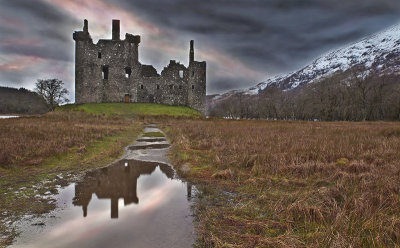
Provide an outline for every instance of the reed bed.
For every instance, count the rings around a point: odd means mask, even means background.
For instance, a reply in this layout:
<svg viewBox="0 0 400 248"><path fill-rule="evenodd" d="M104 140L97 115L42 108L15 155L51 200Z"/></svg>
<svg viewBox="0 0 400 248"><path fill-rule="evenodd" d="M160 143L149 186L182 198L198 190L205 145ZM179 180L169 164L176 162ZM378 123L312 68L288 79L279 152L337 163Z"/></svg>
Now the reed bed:
<svg viewBox="0 0 400 248"><path fill-rule="evenodd" d="M43 116L6 119L0 120L0 167L9 168L22 166L37 165L43 162L46 158L67 152L72 149L85 150L85 144L126 130L133 121L117 117L111 117L103 115L97 115L80 112L52 112Z"/></svg>
<svg viewBox="0 0 400 248"><path fill-rule="evenodd" d="M196 208L196 215L198 219L198 246L203 247L400 247L400 124L385 122L362 123L332 122L246 121L212 120L188 120L172 121L163 124L173 144L171 157L178 166L182 176L203 185Z"/></svg>

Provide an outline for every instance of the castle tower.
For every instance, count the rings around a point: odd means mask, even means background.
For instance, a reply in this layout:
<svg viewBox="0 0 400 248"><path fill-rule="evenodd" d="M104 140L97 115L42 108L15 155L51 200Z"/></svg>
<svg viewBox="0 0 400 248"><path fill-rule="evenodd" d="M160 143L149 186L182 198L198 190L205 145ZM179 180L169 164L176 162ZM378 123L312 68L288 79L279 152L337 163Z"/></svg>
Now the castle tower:
<svg viewBox="0 0 400 248"><path fill-rule="evenodd" d="M86 101L85 97L83 93L85 91L84 86L84 76L86 64L86 60L85 51L87 51L89 47L92 43L92 39L89 33L88 22L85 18L84 22L83 31L77 31L73 33L73 38L76 44L75 47L75 103L82 103Z"/></svg>
<svg viewBox="0 0 400 248"><path fill-rule="evenodd" d="M205 114L206 108L205 104L206 96L206 62L199 62L194 60L194 41L192 40L190 41L189 64L188 69L189 73L188 78L188 106L195 109L199 111L203 114Z"/></svg>

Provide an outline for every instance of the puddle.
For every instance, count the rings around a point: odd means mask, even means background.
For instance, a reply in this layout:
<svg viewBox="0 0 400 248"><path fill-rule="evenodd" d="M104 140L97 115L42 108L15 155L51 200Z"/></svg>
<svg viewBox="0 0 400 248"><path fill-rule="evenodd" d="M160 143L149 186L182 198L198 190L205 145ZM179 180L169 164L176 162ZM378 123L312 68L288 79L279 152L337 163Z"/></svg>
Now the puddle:
<svg viewBox="0 0 400 248"><path fill-rule="evenodd" d="M123 157L118 161L107 167L88 172L81 181L59 190L59 194L55 196L58 208L45 217L21 221L17 226L22 233L11 247L40 247L44 248L85 247L176 247L191 247L194 242L194 231L190 209L192 190L192 186L176 178L175 172L167 160L167 148L158 149L150 146L152 142L159 142L158 140L146 142L148 146L142 149L129 149L133 147L144 146L142 140L127 148ZM147 132L161 131L154 127L144 129ZM164 140L162 144L169 144Z"/></svg>
<svg viewBox="0 0 400 248"><path fill-rule="evenodd" d="M159 143L151 142L153 143L145 142L137 142L139 143L128 147L129 150L133 150L148 149L156 149L167 148L171 146L167 143Z"/></svg>

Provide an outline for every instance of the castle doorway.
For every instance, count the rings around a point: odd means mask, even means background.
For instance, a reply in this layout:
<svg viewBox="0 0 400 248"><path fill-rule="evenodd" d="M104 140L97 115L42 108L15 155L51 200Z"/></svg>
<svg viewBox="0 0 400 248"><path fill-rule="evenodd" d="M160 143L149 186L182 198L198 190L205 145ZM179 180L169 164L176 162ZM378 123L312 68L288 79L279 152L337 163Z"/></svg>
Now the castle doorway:
<svg viewBox="0 0 400 248"><path fill-rule="evenodd" d="M153 95L149 95L149 103L154 103L154 96Z"/></svg>
<svg viewBox="0 0 400 248"><path fill-rule="evenodd" d="M131 97L129 94L125 94L124 98L124 102L126 103L130 103Z"/></svg>

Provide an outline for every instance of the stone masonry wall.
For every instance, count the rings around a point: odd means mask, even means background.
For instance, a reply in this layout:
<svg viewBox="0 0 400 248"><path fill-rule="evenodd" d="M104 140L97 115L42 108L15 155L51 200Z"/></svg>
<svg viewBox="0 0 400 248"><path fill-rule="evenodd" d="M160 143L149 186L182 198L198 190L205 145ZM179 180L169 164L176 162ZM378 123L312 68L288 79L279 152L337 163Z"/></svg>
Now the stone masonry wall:
<svg viewBox="0 0 400 248"><path fill-rule="evenodd" d="M205 114L206 80L206 62L200 62L194 61L194 44L191 40L189 66L187 67L173 60L171 60L169 65L162 70L161 75L150 65L142 65L138 59L138 48L140 41L140 36L126 34L125 39L120 41L119 34L119 21L113 20L113 40L99 40L97 44L94 44L88 30L88 23L85 19L83 31L78 31L74 33L73 37L76 42L75 61L75 100L77 104L85 103L116 102L125 102L127 99L130 102L153 103L189 106Z"/></svg>

